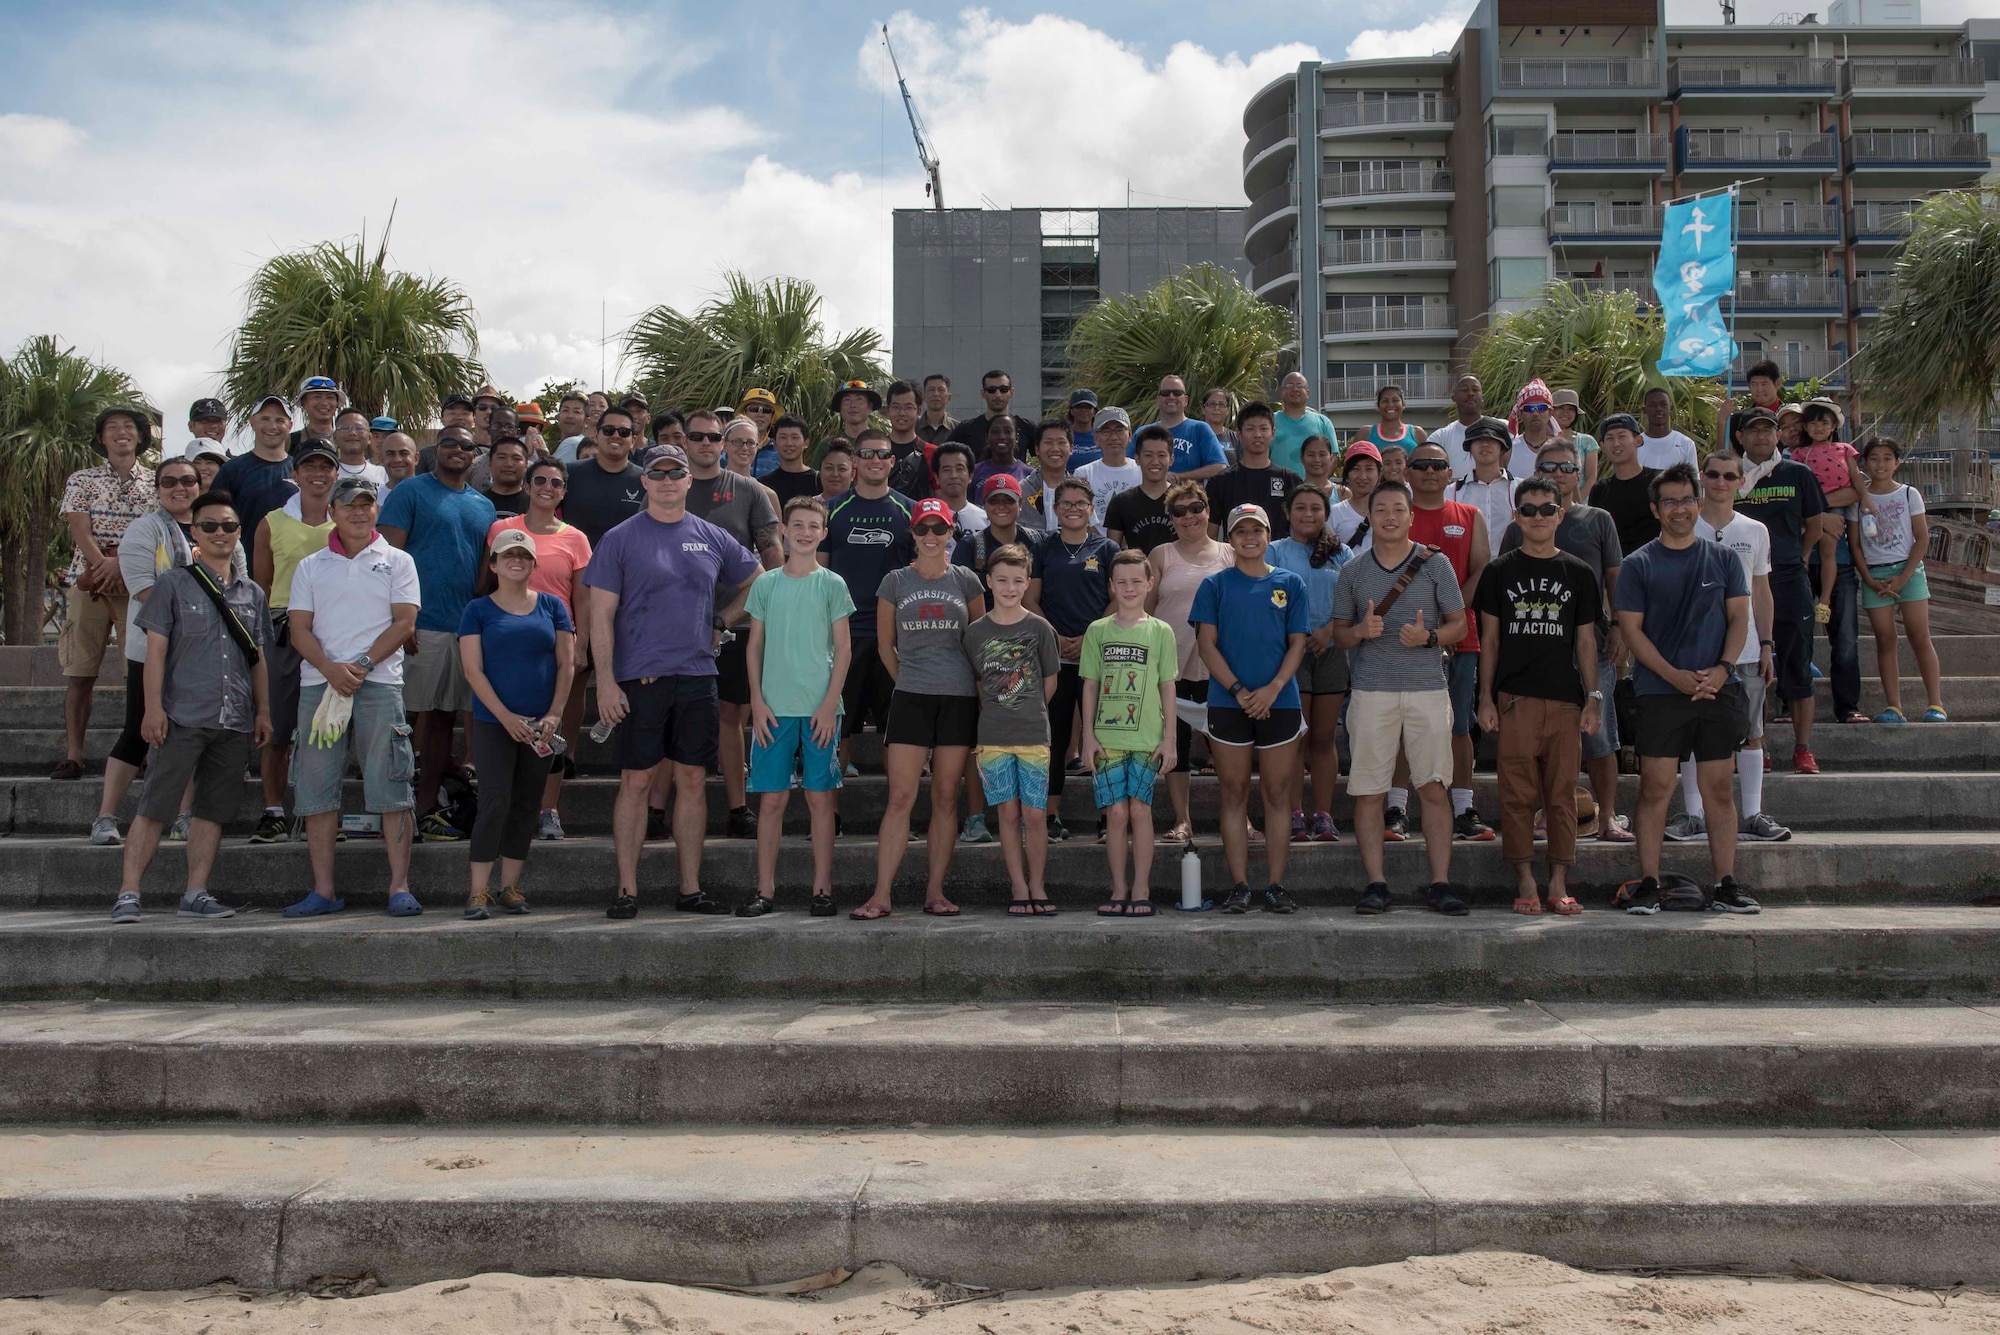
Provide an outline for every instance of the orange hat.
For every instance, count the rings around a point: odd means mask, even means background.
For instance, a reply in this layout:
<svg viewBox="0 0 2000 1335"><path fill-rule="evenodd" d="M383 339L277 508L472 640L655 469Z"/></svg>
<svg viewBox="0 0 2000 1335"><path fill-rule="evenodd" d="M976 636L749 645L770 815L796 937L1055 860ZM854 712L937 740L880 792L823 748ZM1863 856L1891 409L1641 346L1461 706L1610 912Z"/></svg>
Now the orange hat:
<svg viewBox="0 0 2000 1335"><path fill-rule="evenodd" d="M524 425L547 426L547 420L539 403L532 401L515 404L516 417Z"/></svg>

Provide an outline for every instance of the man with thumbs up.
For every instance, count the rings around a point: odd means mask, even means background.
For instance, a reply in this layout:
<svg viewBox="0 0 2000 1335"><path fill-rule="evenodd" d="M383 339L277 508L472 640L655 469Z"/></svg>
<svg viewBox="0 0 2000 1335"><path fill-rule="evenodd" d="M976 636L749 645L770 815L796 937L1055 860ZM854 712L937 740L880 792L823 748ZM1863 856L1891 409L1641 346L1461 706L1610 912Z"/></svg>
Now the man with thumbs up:
<svg viewBox="0 0 2000 1335"><path fill-rule="evenodd" d="M1429 868L1428 907L1453 917L1470 911L1448 886L1453 817L1445 786L1453 771L1452 710L1444 666L1445 654L1466 635L1466 612L1458 578L1448 558L1411 540L1412 493L1405 483L1383 481L1370 496L1367 509L1374 545L1342 568L1333 604L1334 644L1350 653L1352 685L1347 716L1351 750L1349 792L1355 803L1355 828L1367 881L1356 912L1376 915L1389 909L1390 895L1384 872L1383 802L1394 777L1399 747L1407 756L1411 782L1420 802Z"/></svg>

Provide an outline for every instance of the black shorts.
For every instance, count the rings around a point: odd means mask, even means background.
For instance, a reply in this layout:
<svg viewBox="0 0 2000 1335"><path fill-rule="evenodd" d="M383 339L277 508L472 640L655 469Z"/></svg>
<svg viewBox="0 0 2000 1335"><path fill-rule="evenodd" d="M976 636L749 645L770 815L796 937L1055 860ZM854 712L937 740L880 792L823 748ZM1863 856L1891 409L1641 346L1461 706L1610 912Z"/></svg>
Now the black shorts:
<svg viewBox="0 0 2000 1335"><path fill-rule="evenodd" d="M854 736L871 723L879 733L885 729L895 682L879 658L876 639L852 640L850 666L843 686L844 736Z"/></svg>
<svg viewBox="0 0 2000 1335"><path fill-rule="evenodd" d="M716 658L718 698L722 702L746 707L750 702L747 657L748 625L735 632L737 638L721 646Z"/></svg>
<svg viewBox="0 0 2000 1335"><path fill-rule="evenodd" d="M1177 709L1173 725L1176 729L1177 757L1172 772L1185 774L1190 772L1193 731L1189 724L1181 718ZM1182 678L1175 682L1176 698L1182 700L1201 701L1206 699L1208 684L1207 679L1193 680Z"/></svg>
<svg viewBox="0 0 2000 1335"><path fill-rule="evenodd" d="M234 819L241 803L246 768L252 752L252 733L218 728L189 728L170 723L166 740L154 752L138 814L164 825L170 825L179 813L181 797L192 778L195 786L189 810L194 818L225 825Z"/></svg>
<svg viewBox="0 0 2000 1335"><path fill-rule="evenodd" d="M1769 578L1773 602L1774 684L1776 696L1784 702L1812 698L1811 659L1815 620L1813 587L1803 566L1774 567ZM1754 620L1749 634L1756 634Z"/></svg>
<svg viewBox="0 0 2000 1335"><path fill-rule="evenodd" d="M650 770L666 759L678 764L707 768L716 763L720 731L719 706L715 676L665 676L643 682L636 680L618 683L626 695L629 712L617 727L615 753L620 770Z"/></svg>
<svg viewBox="0 0 2000 1335"><path fill-rule="evenodd" d="M893 695L883 736L884 743L923 747L971 747L976 744L979 706L977 697L909 693L897 689Z"/></svg>
<svg viewBox="0 0 2000 1335"><path fill-rule="evenodd" d="M1212 742L1235 746L1253 746L1259 750L1276 748L1297 740L1304 732L1303 716L1300 708L1275 708L1263 719L1254 719L1238 707L1210 705L1208 712L1209 724L1208 734Z"/></svg>
<svg viewBox="0 0 2000 1335"><path fill-rule="evenodd" d="M1640 757L1682 759L1691 754L1697 763L1731 759L1740 747L1748 730L1746 699L1741 683L1733 677L1715 698L1698 701L1679 693L1638 695L1638 723L1635 744Z"/></svg>

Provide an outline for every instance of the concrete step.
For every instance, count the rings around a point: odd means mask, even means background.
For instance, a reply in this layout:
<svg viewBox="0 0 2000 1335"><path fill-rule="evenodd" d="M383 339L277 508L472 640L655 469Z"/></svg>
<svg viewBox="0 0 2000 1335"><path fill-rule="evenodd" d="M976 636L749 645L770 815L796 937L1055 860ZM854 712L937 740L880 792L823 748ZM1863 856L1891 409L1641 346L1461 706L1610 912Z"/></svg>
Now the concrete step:
<svg viewBox="0 0 2000 1335"><path fill-rule="evenodd" d="M1477 1248L1533 1249L1563 1263L1604 1267L1727 1267L1790 1274L1800 1265L1848 1278L1941 1287L2000 1278L2000 1138L1984 1133L1593 1132L1520 1126L1464 1131L743 1131L731 1128L615 1132L204 1129L88 1132L53 1126L0 1136L0 1290L186 1289L228 1276L247 1288L298 1288L319 1275L371 1272L392 1287L488 1273L617 1275L632 1279L760 1285L881 1258L918 1273L993 1287L1162 1283L1240 1274L1304 1273Z"/></svg>
<svg viewBox="0 0 2000 1335"><path fill-rule="evenodd" d="M102 908L88 913L24 910L0 914L0 1000L435 1000L451 996L538 999L705 997L745 1000L1031 1000L1298 999L1396 1002L1585 999L1602 1001L1987 998L2000 994L2000 913L1964 906L1776 906L1757 916L1668 913L1645 919L1596 907L1574 919L1525 918L1498 910L1450 920L1420 911L1406 891L1398 912L1363 919L1340 907L1286 917L1159 914L1149 920L1105 919L1085 911L1019 919L991 909L935 920L906 907L889 919L866 925L790 911L759 920L678 916L655 895L637 922L609 922L599 910L541 911L527 917L467 924L447 909L407 920L361 911L300 923L263 912L213 924L183 921L158 908L140 924L113 928Z"/></svg>
<svg viewBox="0 0 2000 1335"><path fill-rule="evenodd" d="M1995 863L2000 832L1803 833L1787 843L1744 844L1736 864L1742 883L1767 903L1890 904L1953 902L2000 889ZM0 908L108 909L120 879L121 849L89 846L84 840L17 838L0 843ZM231 904L273 910L297 900L310 883L308 849L301 843L258 846L228 843L221 848L208 888ZM597 907L609 901L617 877L609 839L574 839L535 846L521 883L534 903L554 907ZM1346 838L1339 844L1293 844L1285 881L1303 904L1347 908L1365 883L1356 844ZM1106 895L1106 851L1086 835L1049 850L1047 892L1059 904L1092 908ZM1451 882L1474 903L1509 906L1516 884L1496 841L1453 844ZM466 844L428 844L413 850L410 887L435 910L462 903L466 890ZM963 904L999 906L1011 896L999 846L957 847L947 881L951 896ZM334 883L356 909L386 903L387 863L377 842L356 839L337 847ZM1631 844L1609 845L1593 839L1581 842L1571 883L1586 902L1607 902L1611 890L1638 874ZM734 903L756 886L754 840L711 840L704 846L702 885ZM877 844L849 836L836 845L832 888L843 909L865 899L876 878ZM787 836L780 853L776 884L785 905L798 909L813 883L807 841ZM662 841L642 849L638 885L662 902L679 886L673 845ZM170 905L186 883L180 845L163 845L143 885L156 904ZM1417 840L1388 846L1385 872L1401 893L1428 882L1425 846ZM897 901L915 910L926 878L925 841L912 841L893 883ZM1710 876L1705 843L1666 844L1663 867L1705 880ZM1156 899L1178 900L1182 850L1163 847L1150 877ZM1229 889L1220 847L1210 836L1196 843L1205 888L1217 900ZM1248 871L1260 888L1267 871L1264 851L1253 844Z"/></svg>
<svg viewBox="0 0 2000 1335"><path fill-rule="evenodd" d="M1651 1007L1527 1002L1488 1006L1334 1006L1301 1003L833 1005L812 1002L570 1003L215 1005L20 1004L0 1007L0 1061L14 1076L0 1091L0 1121L74 1124L171 1121L725 1125L895 1126L899 1124L1385 1126L1516 1122L1568 1126L1952 1127L2000 1123L2000 1006L1755 1005Z"/></svg>
<svg viewBox="0 0 2000 1335"><path fill-rule="evenodd" d="M1814 726L1812 748L1822 769L1944 772L2000 769L2000 722L1952 722L1929 724L1884 725L1823 723ZM1794 731L1789 721L1767 724L1765 748L1777 768L1787 768L1794 748Z"/></svg>
<svg viewBox="0 0 2000 1335"><path fill-rule="evenodd" d="M2000 665L2000 635L1988 634L1950 635L1934 634L1933 642L1938 654L1941 671L1946 677L1989 675ZM1864 617L1861 624L1859 643L1863 673L1873 673L1875 666L1875 648L1872 634ZM1917 671L1915 660L1908 643L1899 637L1899 670L1906 679L1913 679ZM1814 640L1814 660L1822 672L1830 671L1830 646L1822 630Z"/></svg>
<svg viewBox="0 0 2000 1335"><path fill-rule="evenodd" d="M1938 774L1907 771L1827 772L1811 777L1773 769L1766 777L1763 809L1794 831L1950 829L1985 830L2000 824L2000 770ZM94 777L74 782L27 779L0 782L0 815L11 794L11 823L0 819L0 833L58 838L86 833L100 806L102 781ZM608 777L587 775L564 785L560 807L566 833L573 837L606 837L610 831L618 781ZM838 799L845 834L872 837L886 805L887 781L878 775L848 780ZM1194 776L1190 781L1190 803L1198 835L1213 836L1219 823L1219 788L1214 777ZM1086 785L1080 784L1064 795L1061 813L1073 830L1087 837L1094 833L1096 812ZM227 838L248 837L260 810L261 798L254 785L245 784L237 819L224 828ZM1501 814L1496 777L1477 773L1473 786L1476 807L1497 830ZM706 791L709 836L719 838L727 827L726 799L720 780L711 780ZM802 797L793 797L782 824L785 834L803 837L809 833L809 815ZM1352 829L1352 801L1338 788L1333 811L1344 838ZM1621 777L1619 811L1630 817L1638 795L1638 776ZM929 826L929 780L923 781L911 823L921 832ZM134 786L119 811L120 830L128 828L144 790L144 781ZM1162 791L1155 808L1156 825L1162 834L1171 824L1173 809ZM362 811L361 781L346 784L346 809ZM1263 819L1259 786L1253 778L1251 809L1255 822ZM989 829L998 814L989 812Z"/></svg>
<svg viewBox="0 0 2000 1335"><path fill-rule="evenodd" d="M1954 721L1979 722L2000 719L2000 676L1947 676L1940 681L1944 708ZM1901 697L1906 714L1914 721L1926 706L1922 680L1913 674L1901 678ZM1872 717L1887 706L1879 678L1871 675L1862 678L1861 709ZM1833 707L1831 683L1823 677L1814 682L1820 720L1831 720Z"/></svg>

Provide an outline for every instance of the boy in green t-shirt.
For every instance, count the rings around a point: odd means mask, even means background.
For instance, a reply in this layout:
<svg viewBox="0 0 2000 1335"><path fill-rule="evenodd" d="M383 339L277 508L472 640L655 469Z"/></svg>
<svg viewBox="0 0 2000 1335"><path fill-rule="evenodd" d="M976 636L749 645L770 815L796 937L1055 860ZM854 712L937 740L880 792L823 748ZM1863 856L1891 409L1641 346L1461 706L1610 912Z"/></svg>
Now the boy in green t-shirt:
<svg viewBox="0 0 2000 1335"><path fill-rule="evenodd" d="M1092 767L1096 803L1107 817L1112 899L1097 910L1101 916L1152 916L1149 889L1153 850L1152 795L1157 775L1175 765L1175 731L1165 725L1173 713L1178 654L1172 627L1144 611L1153 573L1144 553L1127 548L1113 559L1109 577L1114 613L1089 625L1083 640L1080 670L1084 727L1081 745L1084 762ZM1128 834L1131 852L1132 882L1125 881Z"/></svg>
<svg viewBox="0 0 2000 1335"><path fill-rule="evenodd" d="M818 564L817 550L826 532L827 507L817 496L795 496L786 502L783 515L788 557L783 566L763 572L753 583L745 607L751 620L746 651L753 733L747 791L760 794L757 894L736 909L737 916L754 917L774 911L775 875L783 817L796 771L810 812L814 872L810 914L825 917L835 914L831 888L837 796L843 778L837 750L841 717L841 691L850 661L849 618L855 609L842 576Z"/></svg>

